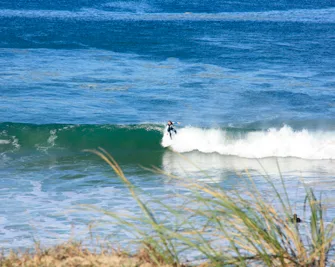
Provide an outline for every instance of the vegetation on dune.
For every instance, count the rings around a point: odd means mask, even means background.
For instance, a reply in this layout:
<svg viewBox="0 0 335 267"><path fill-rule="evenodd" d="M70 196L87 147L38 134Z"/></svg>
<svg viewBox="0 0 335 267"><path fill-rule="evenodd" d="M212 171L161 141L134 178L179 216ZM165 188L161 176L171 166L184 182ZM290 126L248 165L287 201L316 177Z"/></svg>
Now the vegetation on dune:
<svg viewBox="0 0 335 267"><path fill-rule="evenodd" d="M123 230L132 233L142 248L140 252L133 256L118 253L92 253L77 244L64 245L47 250L37 250L35 254L12 254L1 258L1 266L161 266L248 266L252 265L263 266L328 266L335 264L333 245L335 235L334 220L330 222L325 220L325 205L315 195L312 189L305 188L305 197L302 220L295 214L281 176L282 187L275 185L268 175L264 175L271 190L266 195L258 189L251 176L247 174L244 181L248 184L248 191L226 190L217 186L213 186L190 179L183 179L167 174L156 168L151 170L176 180L180 188L187 190L188 194L175 194L176 205L166 204L164 200L150 199L145 201L141 192L129 181L116 161L103 149L89 151L99 156L106 161L129 190L142 212L140 216L118 214L111 211L90 207L105 214L113 217Z"/></svg>

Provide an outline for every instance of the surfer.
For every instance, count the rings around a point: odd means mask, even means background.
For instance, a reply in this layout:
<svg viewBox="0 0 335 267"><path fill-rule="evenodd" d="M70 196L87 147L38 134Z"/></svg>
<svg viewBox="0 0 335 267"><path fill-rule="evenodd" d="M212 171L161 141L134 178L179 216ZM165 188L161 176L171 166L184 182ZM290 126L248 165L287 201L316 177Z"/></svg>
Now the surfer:
<svg viewBox="0 0 335 267"><path fill-rule="evenodd" d="M177 132L175 128L173 127L173 123L172 121L168 121L166 129L167 133L169 134L171 139L172 139L172 133L173 131L176 135L177 133Z"/></svg>

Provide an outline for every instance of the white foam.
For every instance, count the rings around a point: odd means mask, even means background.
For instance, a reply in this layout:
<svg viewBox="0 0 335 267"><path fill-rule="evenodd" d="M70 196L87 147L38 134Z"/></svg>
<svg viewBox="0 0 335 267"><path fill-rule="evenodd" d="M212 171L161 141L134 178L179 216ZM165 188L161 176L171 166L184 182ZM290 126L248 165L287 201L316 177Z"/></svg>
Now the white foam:
<svg viewBox="0 0 335 267"><path fill-rule="evenodd" d="M109 2L102 5L104 7L115 9L115 10L119 11L128 12L126 11L139 13L150 12L154 12L152 11L156 10L146 3L142 2L128 1L120 1L116 2Z"/></svg>
<svg viewBox="0 0 335 267"><path fill-rule="evenodd" d="M49 149L55 146L55 141L58 137L57 134L57 130L53 129L55 130L50 130L50 135L48 139L47 140L47 144L36 144L35 147L40 151L47 152L48 150Z"/></svg>
<svg viewBox="0 0 335 267"><path fill-rule="evenodd" d="M11 140L5 139L0 139L0 145L4 145L11 144L15 149L19 149L20 147L20 145L18 141L20 141L14 136L8 138L11 138Z"/></svg>
<svg viewBox="0 0 335 267"><path fill-rule="evenodd" d="M262 174L266 173L270 175L274 178L278 176L279 173L278 164L281 172L286 177L290 177L294 176L303 178L304 182L308 181L308 178L312 178L313 181L317 180L322 176L331 177L335 175L335 162L332 160L315 160L296 158L270 158L256 159L244 158L233 156L227 156L216 153L206 154L205 153L191 152L181 155L168 150L163 154L162 165L163 170L167 173L171 173L180 177L185 177L186 174L188 177L206 179L206 175L215 177L219 180L226 176L228 172L238 173L242 173L246 170L251 173Z"/></svg>
<svg viewBox="0 0 335 267"><path fill-rule="evenodd" d="M335 159L335 132L315 131L312 132L307 130L295 131L288 126L284 126L279 129L272 128L265 131L261 131L251 132L235 137L221 129L204 129L192 127L187 127L179 130L178 133L172 141L167 140L168 136L163 135L162 146L170 146L174 151L182 153L197 150L204 153L218 153L224 155L230 155L248 158L285 157L294 157L308 159Z"/></svg>

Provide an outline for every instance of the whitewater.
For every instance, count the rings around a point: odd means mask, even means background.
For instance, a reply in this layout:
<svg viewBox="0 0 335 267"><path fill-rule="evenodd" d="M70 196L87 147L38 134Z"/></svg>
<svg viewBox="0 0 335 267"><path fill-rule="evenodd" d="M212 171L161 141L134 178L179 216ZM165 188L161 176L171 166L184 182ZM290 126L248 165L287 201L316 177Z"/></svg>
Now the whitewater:
<svg viewBox="0 0 335 267"><path fill-rule="evenodd" d="M286 125L279 129L271 128L265 131L257 131L233 135L225 130L221 129L204 129L193 127L186 127L179 130L178 134L174 136L172 141L168 135L164 135L162 142L163 147L170 146L174 151L182 153L196 150L205 153L218 153L222 155L228 155L249 158L284 157L294 157L306 159L335 159L335 132L315 131L314 132L306 130L295 131L290 127Z"/></svg>

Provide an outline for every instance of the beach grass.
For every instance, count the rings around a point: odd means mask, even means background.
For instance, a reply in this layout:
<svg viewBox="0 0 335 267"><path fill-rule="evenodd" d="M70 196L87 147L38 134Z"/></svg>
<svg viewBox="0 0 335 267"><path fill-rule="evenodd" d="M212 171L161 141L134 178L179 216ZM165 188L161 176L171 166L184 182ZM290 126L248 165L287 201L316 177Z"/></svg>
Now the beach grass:
<svg viewBox="0 0 335 267"><path fill-rule="evenodd" d="M197 255L197 259L213 266L231 265L242 266L248 266L253 263L265 266L325 266L331 263L331 256L335 236L334 225L334 220L326 222L325 217L325 207L320 199L316 197L312 189L305 187L305 199L303 209L303 220L295 214L282 176L280 175L281 186L275 185L270 176L265 172L263 176L269 186L271 192L266 193L271 196L271 201L258 189L251 175L246 171L245 181L248 185L248 192L243 192L236 190L225 190L217 185L213 186L190 179L184 179L165 173L155 167L151 170L176 180L179 186L189 191L189 195L175 195L181 205L170 206L159 200L143 202L140 197L141 193L128 180L115 160L103 149L89 151L105 160L125 184L138 204L143 216L122 221L122 225L127 225L129 231L136 231L149 256L154 263L164 262L168 264L180 265L185 262L185 255L191 254ZM162 220L151 207L153 203L158 206L168 215ZM109 213L113 218L118 215Z"/></svg>
<svg viewBox="0 0 335 267"><path fill-rule="evenodd" d="M296 215L282 176L280 174L280 186L274 183L270 176L264 171L263 177L266 181L269 189L266 194L258 188L252 176L247 170L241 179L247 185L248 191L234 190L227 190L215 184L202 183L196 180L176 177L152 166L150 170L166 176L175 181L178 188L182 188L187 194L174 193L175 203L144 197L144 192L134 186L125 175L119 165L108 152L101 148L97 150L86 150L99 156L112 168L116 175L125 185L138 205L141 215L123 215L94 207L90 208L111 216L123 231L130 232L136 237L134 241L139 247L139 252L133 254L109 252L94 253L84 248L78 243L70 243L45 250L38 249L32 254L28 253L22 254L12 253L8 256L1 258L0 266L126 266L314 266L333 266L334 262L334 241L335 235L334 220L326 220L326 207L321 197L317 197L311 188L305 187L305 196L303 205L301 210L302 214Z"/></svg>

